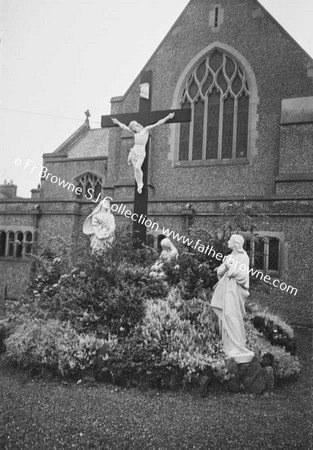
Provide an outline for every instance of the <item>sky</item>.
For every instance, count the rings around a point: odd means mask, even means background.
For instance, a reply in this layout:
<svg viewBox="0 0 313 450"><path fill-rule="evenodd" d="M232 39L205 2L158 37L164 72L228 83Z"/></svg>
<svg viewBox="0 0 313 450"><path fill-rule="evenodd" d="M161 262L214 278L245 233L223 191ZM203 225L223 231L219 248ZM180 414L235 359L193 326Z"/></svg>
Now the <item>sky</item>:
<svg viewBox="0 0 313 450"><path fill-rule="evenodd" d="M39 181L37 170L33 175L22 167L30 158L39 168L42 164L42 154L52 152L84 122L86 108L91 112L90 123L92 128L100 127L101 114L110 114L110 97L123 95L155 50L187 4L187 0L11 0L0 0L0 185L5 179L18 185L18 196L29 197L31 188L36 188ZM308 53L313 56L312 22L313 18L313 0L261 0L259 1L302 47ZM20 166L15 165L16 160L23 161Z"/></svg>

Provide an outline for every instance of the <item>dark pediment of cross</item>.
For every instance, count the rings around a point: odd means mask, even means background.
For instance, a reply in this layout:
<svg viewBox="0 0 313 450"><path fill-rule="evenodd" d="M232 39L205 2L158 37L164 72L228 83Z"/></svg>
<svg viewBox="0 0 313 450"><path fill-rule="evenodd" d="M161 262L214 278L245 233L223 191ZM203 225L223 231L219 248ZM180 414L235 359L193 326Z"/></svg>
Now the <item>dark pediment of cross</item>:
<svg viewBox="0 0 313 450"><path fill-rule="evenodd" d="M136 113L127 113L111 115L106 115L101 117L101 127L105 128L117 126L112 122L112 118L116 118L121 122L128 125L131 121L135 120L143 126L153 124L164 118L170 113L175 113L174 117L165 123L191 122L191 109L184 109L151 111L152 85L152 71L143 71L141 74L140 88L139 111ZM138 214L138 218L147 216L148 202L148 172L149 150L149 139L146 145L146 156L142 165L143 177L144 184L141 195L138 192L135 184L134 209L134 213ZM141 248L146 242L146 226L138 221L133 221L133 240L134 248Z"/></svg>

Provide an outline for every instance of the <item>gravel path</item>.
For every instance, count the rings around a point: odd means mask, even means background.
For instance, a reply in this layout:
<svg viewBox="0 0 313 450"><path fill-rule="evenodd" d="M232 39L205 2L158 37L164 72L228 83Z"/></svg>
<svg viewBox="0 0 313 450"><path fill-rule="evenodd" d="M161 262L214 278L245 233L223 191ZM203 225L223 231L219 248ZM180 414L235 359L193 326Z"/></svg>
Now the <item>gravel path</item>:
<svg viewBox="0 0 313 450"><path fill-rule="evenodd" d="M255 398L245 394L210 395L204 398L182 393L158 393L154 391L142 392L136 389L127 390L99 384L89 385L62 384L43 380L34 380L21 373L0 367L0 449L161 449L299 449L304 450L313 448L312 433L312 370L313 366L312 355L309 351L312 347L312 331L298 329L299 354L304 367L299 381L275 390L274 394L269 394Z"/></svg>

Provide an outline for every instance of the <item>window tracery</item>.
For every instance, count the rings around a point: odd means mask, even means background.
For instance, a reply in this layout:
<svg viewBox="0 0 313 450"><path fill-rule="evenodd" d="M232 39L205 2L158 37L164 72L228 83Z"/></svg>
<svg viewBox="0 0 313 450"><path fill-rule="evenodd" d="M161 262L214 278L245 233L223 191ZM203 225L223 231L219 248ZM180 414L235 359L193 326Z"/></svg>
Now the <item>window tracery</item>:
<svg viewBox="0 0 313 450"><path fill-rule="evenodd" d="M214 49L192 70L183 89L180 102L181 108L192 108L192 118L191 123L182 123L180 128L179 161L212 160L232 160L247 157L249 111L250 93L246 73L237 60L225 52L219 49Z"/></svg>
<svg viewBox="0 0 313 450"><path fill-rule="evenodd" d="M97 200L97 199L102 192L102 178L96 174L88 172L81 175L75 179L75 183L76 189L75 190L76 194L76 198L81 199L93 200ZM77 188L80 188L79 191Z"/></svg>

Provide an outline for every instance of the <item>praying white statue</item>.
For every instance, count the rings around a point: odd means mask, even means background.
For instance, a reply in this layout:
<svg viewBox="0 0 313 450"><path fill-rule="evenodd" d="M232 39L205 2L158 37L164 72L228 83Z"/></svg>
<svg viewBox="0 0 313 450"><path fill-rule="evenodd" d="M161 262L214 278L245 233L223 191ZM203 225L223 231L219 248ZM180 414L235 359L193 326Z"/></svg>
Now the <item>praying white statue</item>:
<svg viewBox="0 0 313 450"><path fill-rule="evenodd" d="M249 363L255 354L246 347L246 336L243 319L245 315L245 302L249 295L249 257L243 248L244 240L241 235L233 234L228 242L228 247L232 250L231 254L227 256L223 264L216 269L219 281L215 289L211 303L211 306L218 317L222 331L222 335L223 347L226 355L235 359L237 363Z"/></svg>
<svg viewBox="0 0 313 450"><path fill-rule="evenodd" d="M87 235L91 235L91 242L92 254L93 254L105 251L113 242L114 238L115 224L115 220L113 215L110 211L110 204L108 200L102 200L99 204L94 210L86 219L83 226L83 232Z"/></svg>
<svg viewBox="0 0 313 450"><path fill-rule="evenodd" d="M163 124L174 117L174 113L170 113L170 114L156 123L148 126L144 127L136 121L132 121L128 126L122 123L116 118L112 118L112 121L116 124L121 128L128 131L132 132L134 136L135 145L131 148L128 157L128 165L133 165L134 169L134 174L137 184L137 189L138 193L142 194L143 182L143 173L141 169L144 160L146 155L146 145L148 141L150 131L154 128L158 126Z"/></svg>
<svg viewBox="0 0 313 450"><path fill-rule="evenodd" d="M151 268L151 270L149 274L151 277L160 278L165 278L165 274L162 269L163 269L164 262L168 262L174 259L178 259L178 252L176 248L168 238L163 238L160 244L162 249L162 251L158 259L155 263Z"/></svg>

